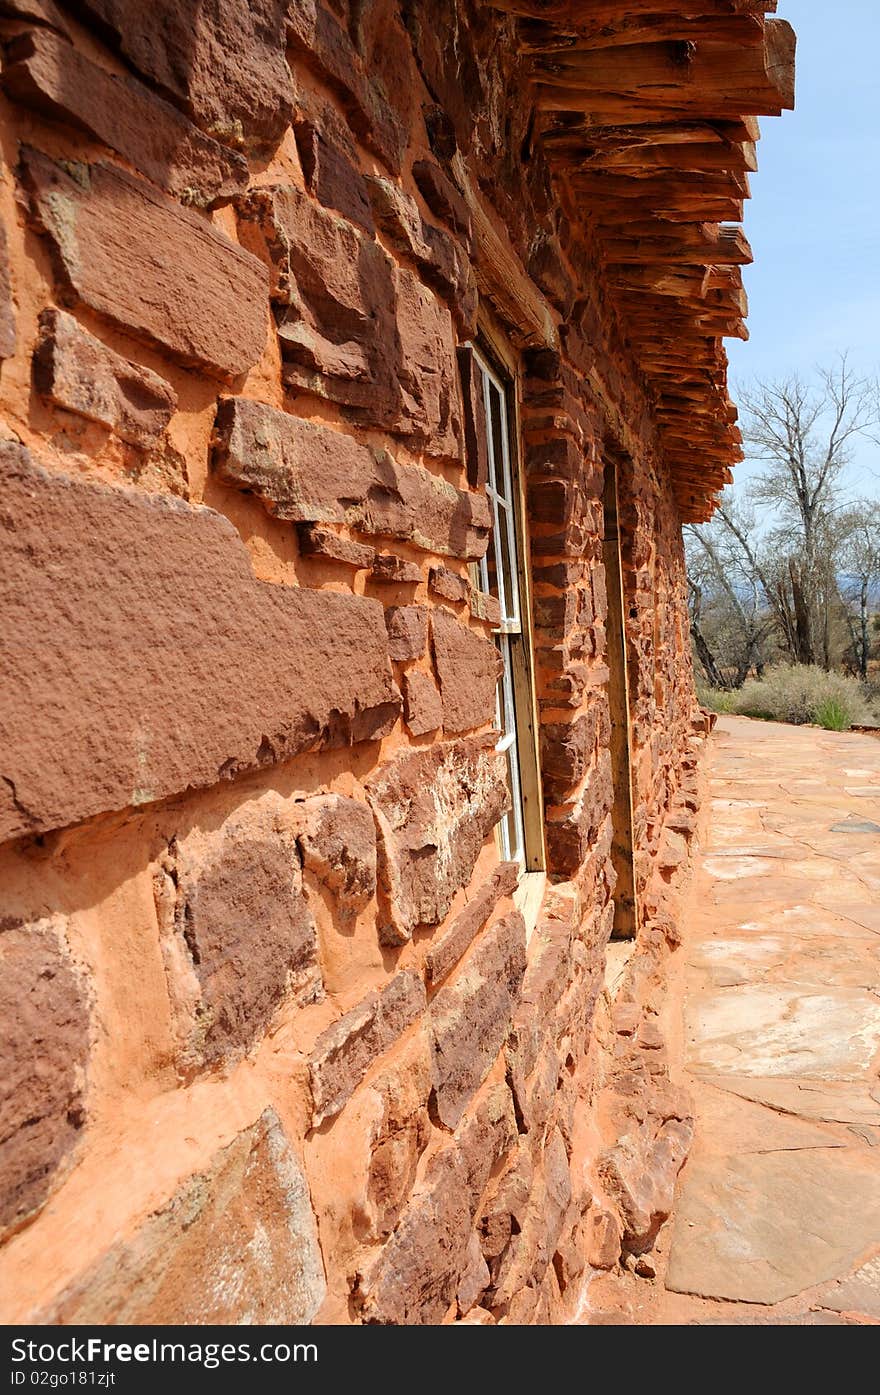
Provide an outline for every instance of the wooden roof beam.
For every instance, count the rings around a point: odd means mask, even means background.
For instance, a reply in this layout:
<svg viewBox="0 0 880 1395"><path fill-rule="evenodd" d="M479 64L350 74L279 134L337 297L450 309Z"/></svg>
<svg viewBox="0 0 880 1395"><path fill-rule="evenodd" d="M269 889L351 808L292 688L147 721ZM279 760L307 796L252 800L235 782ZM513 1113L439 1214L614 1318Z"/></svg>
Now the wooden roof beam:
<svg viewBox="0 0 880 1395"><path fill-rule="evenodd" d="M637 103L644 99L660 108L698 109L705 116L732 111L734 115L766 113L793 108L795 37L790 25L781 20L766 20L760 28L760 42L749 44L709 40L631 44L599 52L587 49L533 59L531 68L541 93L557 87L569 97L579 90L585 110L610 102Z"/></svg>

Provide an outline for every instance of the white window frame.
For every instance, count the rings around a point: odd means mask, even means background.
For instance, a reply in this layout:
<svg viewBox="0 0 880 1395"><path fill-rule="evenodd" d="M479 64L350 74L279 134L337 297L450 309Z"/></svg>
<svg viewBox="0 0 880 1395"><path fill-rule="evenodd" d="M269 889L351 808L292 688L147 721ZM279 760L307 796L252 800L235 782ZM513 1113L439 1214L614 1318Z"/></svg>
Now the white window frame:
<svg viewBox="0 0 880 1395"><path fill-rule="evenodd" d="M487 473L486 492L492 509L493 521L490 549L472 567L472 579L479 590L495 596L501 606L501 619L492 629L503 663L496 696L497 751L506 755L512 807L495 828L501 858L518 863L522 873L544 871L543 823L535 735L536 728L530 646L528 585L524 565L525 540L521 526L522 504L514 459L513 383L503 378L481 346L470 345L482 386L486 436ZM526 816L526 784L532 792L532 818ZM490 552L494 557L496 580L494 589L490 572Z"/></svg>

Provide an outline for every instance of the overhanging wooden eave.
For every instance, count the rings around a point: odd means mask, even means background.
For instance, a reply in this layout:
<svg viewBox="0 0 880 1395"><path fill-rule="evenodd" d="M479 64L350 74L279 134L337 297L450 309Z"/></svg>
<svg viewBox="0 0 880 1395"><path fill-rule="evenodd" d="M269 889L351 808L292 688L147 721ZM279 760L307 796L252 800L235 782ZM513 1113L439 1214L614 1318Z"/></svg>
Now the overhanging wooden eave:
<svg viewBox="0 0 880 1395"><path fill-rule="evenodd" d="M739 222L754 168L759 115L777 114L794 106L795 35L788 22L774 18L774 0L495 0L489 5L517 19L517 43L530 82L535 110L535 132L569 208L590 224L607 271L609 289L622 327L647 382L664 453L685 519L707 517L741 453L734 409L728 394L723 337L746 338L746 301L738 269L752 258Z"/></svg>

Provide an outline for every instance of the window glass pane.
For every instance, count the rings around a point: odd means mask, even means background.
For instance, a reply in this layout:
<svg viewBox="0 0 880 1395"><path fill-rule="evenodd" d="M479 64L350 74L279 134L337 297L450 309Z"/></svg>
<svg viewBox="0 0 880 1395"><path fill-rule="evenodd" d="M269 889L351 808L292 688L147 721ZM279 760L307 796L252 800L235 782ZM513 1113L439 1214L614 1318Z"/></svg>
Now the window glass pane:
<svg viewBox="0 0 880 1395"><path fill-rule="evenodd" d="M502 602L502 613L506 623L519 625L517 597L515 543L510 509L498 507L499 518L495 531L497 543L500 552L499 569L503 578L504 598Z"/></svg>
<svg viewBox="0 0 880 1395"><path fill-rule="evenodd" d="M491 423L493 408L493 396L495 389L490 376L481 361L480 368L482 379L486 432L487 462L488 469L487 476L487 486L490 497L494 497L497 491L496 465L493 446L493 433L491 427Z"/></svg>
<svg viewBox="0 0 880 1395"><path fill-rule="evenodd" d="M497 386L490 381L489 388L489 408L487 415L489 434L490 455L494 465L494 478L492 482L495 489L505 502L509 502L509 497L506 490L503 466L504 458L505 417L503 397Z"/></svg>
<svg viewBox="0 0 880 1395"><path fill-rule="evenodd" d="M496 505L496 522L489 536L489 540L486 555L486 590L494 596L498 598L503 615L505 608L506 591L503 565L499 567L498 548L498 541L499 531L497 523L498 509Z"/></svg>

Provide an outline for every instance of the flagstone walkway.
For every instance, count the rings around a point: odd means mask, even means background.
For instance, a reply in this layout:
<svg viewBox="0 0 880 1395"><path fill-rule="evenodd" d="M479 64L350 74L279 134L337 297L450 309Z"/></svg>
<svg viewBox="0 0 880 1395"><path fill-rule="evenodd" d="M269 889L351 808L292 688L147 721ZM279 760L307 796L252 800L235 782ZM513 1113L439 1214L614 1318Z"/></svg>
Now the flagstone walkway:
<svg viewBox="0 0 880 1395"><path fill-rule="evenodd" d="M709 809L666 1014L679 1077L693 1095L697 1125L694 1147L679 1180L663 1290L647 1321L661 1323L834 1323L880 1320L880 738L721 717L709 746Z"/></svg>

